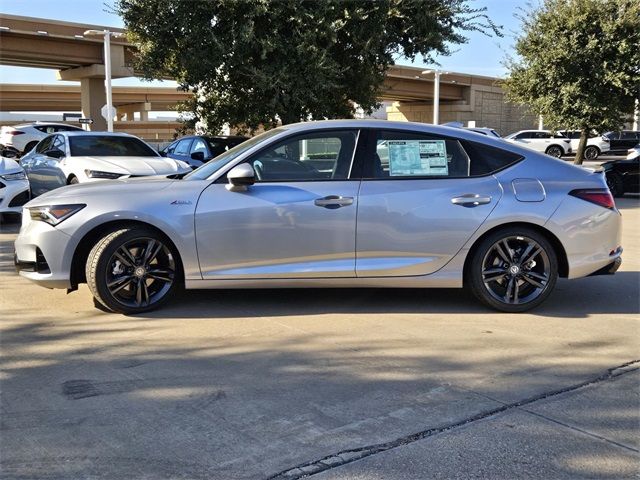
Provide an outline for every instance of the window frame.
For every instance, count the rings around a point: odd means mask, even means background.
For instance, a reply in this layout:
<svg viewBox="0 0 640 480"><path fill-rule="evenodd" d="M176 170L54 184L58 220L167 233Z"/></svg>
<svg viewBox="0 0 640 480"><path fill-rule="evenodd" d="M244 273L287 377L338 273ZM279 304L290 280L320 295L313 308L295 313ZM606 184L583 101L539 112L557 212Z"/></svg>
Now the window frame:
<svg viewBox="0 0 640 480"><path fill-rule="evenodd" d="M523 155L480 142L469 140L463 138L425 132L414 130L382 128L375 128L370 130L364 150L364 163L361 167L361 181L416 181L433 180L468 179L481 178L491 176L496 174L521 162L525 158ZM505 151L517 157L514 161L498 169L479 175L457 176L432 175L422 176L414 176L378 177L366 176L372 173L374 169L373 160L373 155L376 151L378 132L388 132L424 135L428 137L437 137L436 139L450 140L459 142L466 155L469 157L470 165L470 170L473 159L467 150L464 143L475 144L492 150Z"/></svg>
<svg viewBox="0 0 640 480"><path fill-rule="evenodd" d="M227 175L229 171L239 165L252 162L253 159L267 151L275 149L297 138L316 134L320 135L325 133L329 134L333 132L337 133L352 132L356 132L355 142L348 173L346 178L336 179L327 178L309 179L294 180L290 179L280 180L256 181L256 184L299 183L330 182L361 180L360 175L354 178L354 171L359 150L361 150L361 137L364 129L356 127L338 128L314 129L301 132L294 132L271 142L243 159L226 170L214 183L228 183Z"/></svg>

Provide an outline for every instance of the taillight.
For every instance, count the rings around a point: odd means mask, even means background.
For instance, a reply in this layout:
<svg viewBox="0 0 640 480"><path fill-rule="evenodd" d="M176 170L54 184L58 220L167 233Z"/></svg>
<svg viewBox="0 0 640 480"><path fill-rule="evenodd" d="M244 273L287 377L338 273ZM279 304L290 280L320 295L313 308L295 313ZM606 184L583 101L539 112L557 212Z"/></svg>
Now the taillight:
<svg viewBox="0 0 640 480"><path fill-rule="evenodd" d="M3 132L5 133L12 136L24 134L25 132L18 130L10 130Z"/></svg>
<svg viewBox="0 0 640 480"><path fill-rule="evenodd" d="M569 195L573 196L608 209L614 209L616 208L614 199L611 193L608 189L576 189L569 192Z"/></svg>

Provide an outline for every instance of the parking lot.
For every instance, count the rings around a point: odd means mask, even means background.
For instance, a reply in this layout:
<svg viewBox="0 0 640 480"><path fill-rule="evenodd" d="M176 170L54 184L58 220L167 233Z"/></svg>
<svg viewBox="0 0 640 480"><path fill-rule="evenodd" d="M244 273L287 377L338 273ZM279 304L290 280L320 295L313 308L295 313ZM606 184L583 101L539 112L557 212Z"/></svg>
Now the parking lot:
<svg viewBox="0 0 640 480"><path fill-rule="evenodd" d="M295 478L316 473L319 479L374 478L629 478L638 474L639 380L640 201L637 196L617 200L624 217L624 263L617 275L561 281L547 303L527 314L500 314L480 306L469 294L458 290L309 290L201 291L184 293L161 311L130 317L108 314L93 308L90 293L84 285L75 293L42 289L17 276L12 267L13 242L19 226L5 223L0 233L1 429L3 475L7 478Z"/></svg>

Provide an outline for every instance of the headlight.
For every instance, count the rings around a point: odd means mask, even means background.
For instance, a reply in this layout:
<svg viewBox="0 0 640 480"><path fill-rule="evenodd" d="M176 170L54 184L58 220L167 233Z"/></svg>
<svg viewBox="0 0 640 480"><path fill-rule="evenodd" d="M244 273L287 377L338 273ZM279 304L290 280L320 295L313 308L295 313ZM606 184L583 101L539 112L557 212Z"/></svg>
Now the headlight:
<svg viewBox="0 0 640 480"><path fill-rule="evenodd" d="M51 225L55 226L84 208L87 204L74 204L72 205L54 205L34 207L29 207L30 216L32 220L43 221Z"/></svg>
<svg viewBox="0 0 640 480"><path fill-rule="evenodd" d="M0 175L0 179L1 178L8 181L19 180L23 180L27 177L24 171L20 171L22 172L11 173L11 174Z"/></svg>
<svg viewBox="0 0 640 480"><path fill-rule="evenodd" d="M116 179L126 174L110 172L90 170L85 170L85 174L90 178L112 179Z"/></svg>

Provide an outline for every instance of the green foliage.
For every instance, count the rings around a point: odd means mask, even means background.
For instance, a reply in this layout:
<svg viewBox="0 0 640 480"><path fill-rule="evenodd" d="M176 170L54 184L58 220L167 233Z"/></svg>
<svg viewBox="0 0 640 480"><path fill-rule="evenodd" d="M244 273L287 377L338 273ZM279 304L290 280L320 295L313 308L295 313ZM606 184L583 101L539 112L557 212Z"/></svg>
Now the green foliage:
<svg viewBox="0 0 640 480"><path fill-rule="evenodd" d="M527 105L536 113L543 115L545 124L555 128L605 131L619 128L633 111L633 105L640 92L640 0L545 0L543 4L521 20L524 26L515 46L519 59L507 62L511 73L504 83L509 98L514 102Z"/></svg>
<svg viewBox="0 0 640 480"><path fill-rule="evenodd" d="M466 42L461 32L476 31L499 34L499 30L481 10L469 7L465 0L119 0L114 8L123 19L133 41L140 51L136 67L148 78L173 77L183 88L195 90L198 99L189 106L193 114L191 121L205 120L210 131L216 131L224 124L251 129L266 127L308 119L341 118L354 116L354 102L369 113L378 106L378 95L387 69L400 55L413 60L418 54L431 63L433 53L448 55L450 45Z"/></svg>

